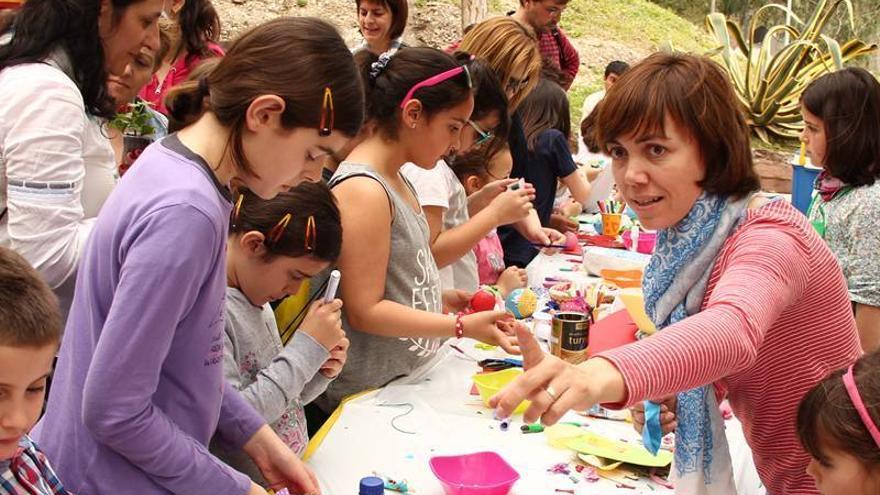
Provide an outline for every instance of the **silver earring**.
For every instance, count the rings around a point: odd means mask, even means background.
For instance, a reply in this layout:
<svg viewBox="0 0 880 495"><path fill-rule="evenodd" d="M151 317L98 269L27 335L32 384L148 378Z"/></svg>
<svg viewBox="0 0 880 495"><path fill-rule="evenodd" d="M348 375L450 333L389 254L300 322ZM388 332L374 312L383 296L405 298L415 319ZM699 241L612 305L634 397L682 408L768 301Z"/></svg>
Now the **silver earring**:
<svg viewBox="0 0 880 495"><path fill-rule="evenodd" d="M414 122L411 124L411 128L415 129L417 125L417 124L418 123Z"/></svg>

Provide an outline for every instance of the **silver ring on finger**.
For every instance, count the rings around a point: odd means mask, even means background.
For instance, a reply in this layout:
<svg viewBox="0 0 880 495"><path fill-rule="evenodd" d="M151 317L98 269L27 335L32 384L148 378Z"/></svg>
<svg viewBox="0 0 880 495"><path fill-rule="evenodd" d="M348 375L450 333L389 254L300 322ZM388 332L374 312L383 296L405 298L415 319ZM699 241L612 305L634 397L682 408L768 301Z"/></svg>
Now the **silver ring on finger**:
<svg viewBox="0 0 880 495"><path fill-rule="evenodd" d="M551 399L552 402L554 402L558 399L558 395L552 387L552 386L548 385L544 390L548 395Z"/></svg>

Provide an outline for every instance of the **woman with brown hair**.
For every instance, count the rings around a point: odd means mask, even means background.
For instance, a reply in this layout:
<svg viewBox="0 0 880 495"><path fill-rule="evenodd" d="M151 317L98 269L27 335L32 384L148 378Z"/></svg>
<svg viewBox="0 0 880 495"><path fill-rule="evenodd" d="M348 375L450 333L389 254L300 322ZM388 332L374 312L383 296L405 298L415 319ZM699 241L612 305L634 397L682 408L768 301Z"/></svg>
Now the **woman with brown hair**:
<svg viewBox="0 0 880 495"><path fill-rule="evenodd" d="M511 178L524 178L531 188L531 179L527 172L528 156L521 118L517 111L518 107L539 82L542 64L536 38L526 27L509 17L495 17L480 23L468 31L458 49L484 60L492 69L504 89L509 101L508 110L511 116L511 123L508 135L509 150L502 153L511 153L514 163ZM557 231L542 225L537 213L532 211L526 220L499 229L499 235L503 238L513 233L541 245L561 244L566 238ZM487 197L494 197L499 193L497 184L491 183L469 199L471 204L484 203Z"/></svg>
<svg viewBox="0 0 880 495"><path fill-rule="evenodd" d="M402 42L402 37L407 24L408 12L408 0L355 0L358 17L358 27L363 39L363 43L354 49L353 54L365 49L377 56L392 49L396 50L405 46Z"/></svg>
<svg viewBox="0 0 880 495"><path fill-rule="evenodd" d="M726 396L741 422L761 479L771 495L818 493L805 470L811 458L798 442L794 420L801 397L831 371L851 364L861 353L844 279L833 255L806 219L785 201L769 201L757 195L759 180L752 166L748 129L729 80L715 63L700 56L654 54L630 70L610 89L599 110L597 136L601 147L612 159L615 178L623 196L645 227L658 230L656 251L644 273L645 308L660 332L635 343L596 355L578 367L542 354L533 337L525 331L517 332L527 371L491 401L505 416L525 397L534 402L523 418L553 424L569 409L583 411L600 402L611 407L631 407L644 400L653 400L633 413L647 448L656 449L664 432L676 431L675 470L678 493L734 493L729 455L717 403Z"/></svg>

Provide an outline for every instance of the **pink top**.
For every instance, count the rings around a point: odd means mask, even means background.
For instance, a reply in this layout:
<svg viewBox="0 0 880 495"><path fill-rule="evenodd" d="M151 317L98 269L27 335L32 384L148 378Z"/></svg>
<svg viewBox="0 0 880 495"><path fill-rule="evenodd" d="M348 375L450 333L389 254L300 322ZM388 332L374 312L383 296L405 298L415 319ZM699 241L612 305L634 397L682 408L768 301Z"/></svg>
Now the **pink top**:
<svg viewBox="0 0 880 495"><path fill-rule="evenodd" d="M645 340L599 354L613 363L623 374L629 396L620 406L629 406L644 399L657 399L713 382L717 390L727 394L733 410L742 423L761 480L772 495L820 493L805 471L810 459L799 442L796 432L796 409L806 392L833 370L844 368L860 357L861 351L844 277L832 253L803 215L785 201L776 201L757 209L749 210L743 224L726 240L711 274L701 312L674 325Z"/></svg>
<svg viewBox="0 0 880 495"><path fill-rule="evenodd" d="M155 109L165 115L167 115L168 111L165 105L164 99L169 89L187 80L191 72L201 62L209 57L204 57L197 55L189 55L185 57L180 57L170 69L163 80L159 81L158 76L153 74L149 83L140 91L138 96L142 99L152 104ZM222 56L226 53L218 44L208 42L208 48L213 56Z"/></svg>
<svg viewBox="0 0 880 495"><path fill-rule="evenodd" d="M496 230L493 229L492 232L480 241L474 248L474 253L476 257L480 285L492 285L496 283L500 275L505 269L503 249Z"/></svg>

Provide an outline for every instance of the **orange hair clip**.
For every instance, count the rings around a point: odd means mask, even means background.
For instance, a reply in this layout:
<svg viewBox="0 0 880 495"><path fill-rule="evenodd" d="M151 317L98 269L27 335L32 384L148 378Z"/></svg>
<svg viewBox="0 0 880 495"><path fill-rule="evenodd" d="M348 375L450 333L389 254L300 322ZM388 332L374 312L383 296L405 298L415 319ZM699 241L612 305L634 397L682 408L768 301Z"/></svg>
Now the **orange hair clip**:
<svg viewBox="0 0 880 495"><path fill-rule="evenodd" d="M240 213L241 207L243 202L244 196L243 194L239 194L233 209L232 211L231 228L235 229Z"/></svg>
<svg viewBox="0 0 880 495"><path fill-rule="evenodd" d="M280 240L281 236L292 218L292 214L288 213L282 217L279 221L270 231L267 236L268 240L274 244Z"/></svg>
<svg viewBox="0 0 880 495"><path fill-rule="evenodd" d="M314 216L309 216L306 226L305 241L305 248L307 252L311 252L315 250L316 236L317 238L316 225Z"/></svg>
<svg viewBox="0 0 880 495"><path fill-rule="evenodd" d="M324 90L319 131L319 136L329 136L331 133L334 125L335 113L331 87L325 87Z"/></svg>

